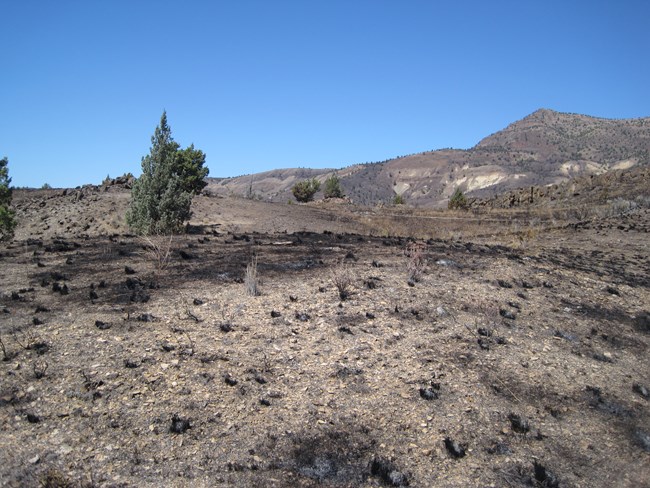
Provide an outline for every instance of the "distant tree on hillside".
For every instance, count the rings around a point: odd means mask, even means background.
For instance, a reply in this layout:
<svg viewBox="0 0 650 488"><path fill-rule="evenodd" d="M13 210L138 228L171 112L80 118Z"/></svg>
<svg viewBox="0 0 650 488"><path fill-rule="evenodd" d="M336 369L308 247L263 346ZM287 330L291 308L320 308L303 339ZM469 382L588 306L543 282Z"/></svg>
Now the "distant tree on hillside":
<svg viewBox="0 0 650 488"><path fill-rule="evenodd" d="M340 179L333 173L325 182L324 195L325 198L342 198L345 196L340 184Z"/></svg>
<svg viewBox="0 0 650 488"><path fill-rule="evenodd" d="M450 199L448 203L448 209L461 209L466 210L468 207L468 202L464 194L460 189L461 188L456 188Z"/></svg>
<svg viewBox="0 0 650 488"><path fill-rule="evenodd" d="M142 158L142 174L133 184L130 207L126 214L127 223L133 230L143 235L175 233L181 231L183 225L191 216L190 208L193 195L198 194L205 185L203 179L208 173L208 169L203 167L205 160L205 154L191 146L183 150L179 149L179 144L174 141L167 120L166 112L162 113L160 123L156 128L151 140L150 154Z"/></svg>
<svg viewBox="0 0 650 488"><path fill-rule="evenodd" d="M11 179L8 175L8 158L6 157L0 160L0 240L3 241L9 240L13 237L16 224L15 215L15 211L10 208L12 197L12 188L10 187Z"/></svg>
<svg viewBox="0 0 650 488"><path fill-rule="evenodd" d="M319 181L315 177L310 180L305 180L297 183L292 187L292 192L297 201L305 203L313 200L314 195L319 191L321 186Z"/></svg>

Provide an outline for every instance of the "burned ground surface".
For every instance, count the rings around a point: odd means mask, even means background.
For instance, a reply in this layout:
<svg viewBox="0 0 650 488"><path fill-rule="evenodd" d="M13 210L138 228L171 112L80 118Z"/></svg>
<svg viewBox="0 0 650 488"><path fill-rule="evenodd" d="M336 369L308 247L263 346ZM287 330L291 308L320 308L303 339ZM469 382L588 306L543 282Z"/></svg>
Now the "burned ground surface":
<svg viewBox="0 0 650 488"><path fill-rule="evenodd" d="M148 486L373 487L390 486L573 487L650 486L650 298L647 224L620 229L610 224L550 231L524 246L513 247L479 239L416 241L326 232L269 234L212 232L177 237L171 242L169 260L144 240L126 235L21 239L0 249L0 336L2 343L0 370L0 483L4 486ZM246 266L256 257L260 296L247 295ZM419 252L419 273L412 277L414 247ZM347 280L345 295L337 286Z"/></svg>

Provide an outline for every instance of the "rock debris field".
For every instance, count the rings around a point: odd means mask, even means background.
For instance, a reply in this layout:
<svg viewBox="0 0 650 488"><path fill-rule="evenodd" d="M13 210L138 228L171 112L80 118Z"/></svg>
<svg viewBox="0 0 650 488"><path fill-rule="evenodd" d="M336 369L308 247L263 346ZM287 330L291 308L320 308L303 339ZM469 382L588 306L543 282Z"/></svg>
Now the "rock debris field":
<svg viewBox="0 0 650 488"><path fill-rule="evenodd" d="M630 230L599 226L556 231L525 247L513 248L485 241L437 240L411 242L404 238L313 232L262 234L215 231L150 242L128 235L21 239L0 249L1 279L0 486L80 486L438 487L650 487L650 272L647 225ZM252 296L246 267L257 259L257 296Z"/></svg>

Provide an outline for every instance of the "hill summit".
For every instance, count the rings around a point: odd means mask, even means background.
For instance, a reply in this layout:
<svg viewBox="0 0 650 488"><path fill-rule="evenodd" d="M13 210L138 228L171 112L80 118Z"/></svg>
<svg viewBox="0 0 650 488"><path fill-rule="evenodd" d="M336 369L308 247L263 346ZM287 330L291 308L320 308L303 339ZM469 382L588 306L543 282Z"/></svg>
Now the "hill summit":
<svg viewBox="0 0 650 488"><path fill-rule="evenodd" d="M280 202L291 199L291 187L299 180L314 177L323 181L329 174L336 173L345 192L356 204L371 205L389 201L399 194L410 204L428 207L444 207L456 187L473 197L490 197L503 192L525 187L558 184L577 176L601 174L611 170L624 169L647 164L650 160L650 118L626 119L607 119L540 109L500 131L485 138L468 150L444 149L405 156L376 163L355 165L336 170L326 169L284 169L227 179L209 179L208 192L221 195L239 195Z"/></svg>

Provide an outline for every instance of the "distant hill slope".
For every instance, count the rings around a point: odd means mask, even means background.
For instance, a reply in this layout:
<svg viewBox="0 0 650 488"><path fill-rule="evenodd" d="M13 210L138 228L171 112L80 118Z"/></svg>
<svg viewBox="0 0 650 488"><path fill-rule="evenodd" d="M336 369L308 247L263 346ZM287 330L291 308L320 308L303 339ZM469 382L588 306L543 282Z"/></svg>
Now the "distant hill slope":
<svg viewBox="0 0 650 488"><path fill-rule="evenodd" d="M367 205L390 201L396 194L402 195L411 205L433 207L444 206L457 186L471 196L486 198L503 192L525 187L558 184L576 176L601 174L611 170L629 168L650 163L650 118L613 120L541 109L500 131L483 139L473 148L466 150L445 149L406 156L378 163L352 166L338 170L286 169L226 179L209 179L208 191L215 194L250 195L264 200L285 201L291 198L291 187L299 180L314 177L323 180L331 173L336 172L347 195L356 203Z"/></svg>

